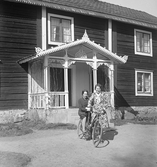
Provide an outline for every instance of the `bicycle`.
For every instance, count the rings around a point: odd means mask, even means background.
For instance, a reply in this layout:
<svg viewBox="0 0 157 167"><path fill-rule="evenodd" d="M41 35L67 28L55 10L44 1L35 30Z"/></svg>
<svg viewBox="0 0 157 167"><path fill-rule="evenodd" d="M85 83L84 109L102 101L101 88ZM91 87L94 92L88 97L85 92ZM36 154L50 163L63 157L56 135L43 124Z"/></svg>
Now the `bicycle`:
<svg viewBox="0 0 157 167"><path fill-rule="evenodd" d="M90 115L89 117L90 111L88 114L87 120L86 122L85 129L91 132L91 136L93 141L94 146L97 147L100 143L101 141L102 143L102 136L104 131L105 133L105 128L109 128L108 116L107 115L106 111L103 111L103 113L94 113L96 114L92 122L90 120ZM82 126L82 121L80 118L77 128L78 137L81 139L84 137L85 137L86 133L83 133Z"/></svg>
<svg viewBox="0 0 157 167"><path fill-rule="evenodd" d="M105 128L109 128L108 116L107 115L106 111L102 112L104 113L95 113L96 115L93 120L92 126L93 124L92 134L92 138L94 146L97 147L100 143L101 141L102 143L102 136L104 131L105 133Z"/></svg>

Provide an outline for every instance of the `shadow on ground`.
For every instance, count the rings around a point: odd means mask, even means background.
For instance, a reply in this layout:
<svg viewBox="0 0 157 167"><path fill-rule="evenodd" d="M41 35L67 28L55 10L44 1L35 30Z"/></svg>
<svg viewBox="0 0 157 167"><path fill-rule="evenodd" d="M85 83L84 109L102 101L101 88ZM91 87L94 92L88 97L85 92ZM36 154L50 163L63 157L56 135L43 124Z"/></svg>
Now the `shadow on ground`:
<svg viewBox="0 0 157 167"><path fill-rule="evenodd" d="M98 146L96 147L100 148L105 147L108 145L109 145L110 141L115 139L113 138L117 135L118 135L117 129L115 128L108 128L110 129L105 129L103 132L102 139Z"/></svg>
<svg viewBox="0 0 157 167"><path fill-rule="evenodd" d="M3 167L25 167L31 162L31 158L25 154L12 152L0 152L0 166Z"/></svg>

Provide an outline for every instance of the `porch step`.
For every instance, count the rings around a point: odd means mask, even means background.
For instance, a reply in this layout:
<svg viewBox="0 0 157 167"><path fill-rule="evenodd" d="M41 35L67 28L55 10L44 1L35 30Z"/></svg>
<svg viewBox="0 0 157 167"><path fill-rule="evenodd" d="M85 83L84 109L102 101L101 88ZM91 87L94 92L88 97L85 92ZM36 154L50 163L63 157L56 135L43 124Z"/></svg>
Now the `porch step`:
<svg viewBox="0 0 157 167"><path fill-rule="evenodd" d="M68 118L69 122L74 124L77 125L78 125L79 119L80 119L78 113L78 108L73 108L75 109L69 109L68 112Z"/></svg>
<svg viewBox="0 0 157 167"><path fill-rule="evenodd" d="M46 119L48 123L71 123L77 125L78 125L79 120L80 118L78 114L78 108L71 108L69 109L64 109L52 110L54 109L47 111L45 114L45 110L35 110L34 112L37 112L39 117L39 118L44 119L45 119L45 115L46 115ZM109 118L109 125L110 127L114 127L114 123L111 123L110 120L110 116ZM32 114L33 111L31 111Z"/></svg>

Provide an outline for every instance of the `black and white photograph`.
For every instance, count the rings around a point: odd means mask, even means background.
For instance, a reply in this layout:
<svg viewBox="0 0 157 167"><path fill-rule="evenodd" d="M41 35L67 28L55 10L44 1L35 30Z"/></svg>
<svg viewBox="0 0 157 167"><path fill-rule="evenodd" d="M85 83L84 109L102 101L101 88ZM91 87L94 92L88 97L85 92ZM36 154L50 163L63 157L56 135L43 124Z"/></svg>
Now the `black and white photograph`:
<svg viewBox="0 0 157 167"><path fill-rule="evenodd" d="M157 0L38 0L0 0L0 167L157 167Z"/></svg>

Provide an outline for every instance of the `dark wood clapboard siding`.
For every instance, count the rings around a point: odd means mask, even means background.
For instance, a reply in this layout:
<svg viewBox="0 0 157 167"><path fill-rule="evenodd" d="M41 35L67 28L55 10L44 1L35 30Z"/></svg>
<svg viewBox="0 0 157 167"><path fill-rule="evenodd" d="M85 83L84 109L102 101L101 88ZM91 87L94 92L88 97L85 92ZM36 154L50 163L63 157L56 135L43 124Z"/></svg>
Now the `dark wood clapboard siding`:
<svg viewBox="0 0 157 167"><path fill-rule="evenodd" d="M26 106L28 102L27 103L27 99L26 101L24 97L24 99L18 98L20 99L15 99L13 96L12 99L8 100L9 101L5 100L3 101L2 99L1 104L1 108L3 108L3 110L8 110L8 108L8 106L11 106L11 108L9 108L10 109L24 109L23 105L24 106ZM19 102L17 106L17 100Z"/></svg>
<svg viewBox="0 0 157 167"><path fill-rule="evenodd" d="M92 18L88 16L86 16L80 15L82 16L77 15L74 17L75 21L74 19L75 25L75 40L80 39L81 39L86 29L88 35L90 39L91 40L98 44L99 44L104 47L105 45L105 33L107 30L107 20L102 19L93 17Z"/></svg>
<svg viewBox="0 0 157 167"><path fill-rule="evenodd" d="M26 57L34 53L34 49L38 43L38 38L41 38L40 35L37 39L37 34L40 34L39 18L38 14L41 9L40 7L32 6L24 4L17 3L3 2L1 0L0 5L0 58L3 64L1 65L0 70L1 75L0 76L0 110L7 109L27 109L28 103L28 73L27 64L20 66L17 62L20 58Z"/></svg>
<svg viewBox="0 0 157 167"><path fill-rule="evenodd" d="M120 55L128 55L129 57L127 63L122 65L118 65L117 68L117 85L116 89L115 102L117 107L122 106L156 106L157 102L157 50L157 34L155 30L141 27L136 27L133 25L115 22L116 26L117 33L116 38L117 36L117 54ZM152 70L154 74L153 76L154 78L154 95L153 97L147 96L135 96L135 69L139 69ZM137 55L134 54L134 31L135 27L137 29L151 31L153 36L153 57Z"/></svg>
<svg viewBox="0 0 157 167"><path fill-rule="evenodd" d="M107 43L106 44L105 38L107 30L108 23L107 20L106 20L99 18L89 16L74 14L76 13L63 12L63 11L49 9L47 10L47 14L49 13L61 15L66 16L73 17L74 19L74 40L81 39L86 29L89 39L90 37L90 40L94 41L98 44L99 44L104 47ZM49 44L48 47L51 47Z"/></svg>
<svg viewBox="0 0 157 167"><path fill-rule="evenodd" d="M75 39L78 40L76 39L81 39L85 31L86 30L89 37L91 41L93 41L98 44L99 44L104 47L105 45L105 31L103 30L97 30L83 27L75 26ZM93 33L96 32L98 33Z"/></svg>

